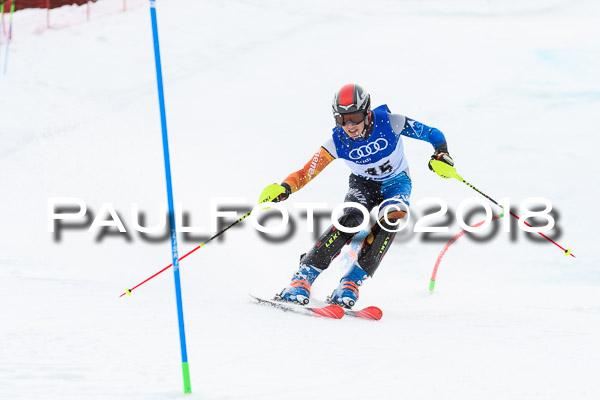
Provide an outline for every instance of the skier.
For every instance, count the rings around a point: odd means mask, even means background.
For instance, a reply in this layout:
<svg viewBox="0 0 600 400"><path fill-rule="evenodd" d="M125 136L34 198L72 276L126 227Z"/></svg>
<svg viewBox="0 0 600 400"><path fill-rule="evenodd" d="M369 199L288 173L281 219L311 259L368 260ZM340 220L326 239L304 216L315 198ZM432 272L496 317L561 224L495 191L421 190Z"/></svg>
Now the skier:
<svg viewBox="0 0 600 400"><path fill-rule="evenodd" d="M401 136L405 136L429 142L435 147L431 160L436 159L453 166L454 162L448 153L446 141L442 132L399 114L393 114L385 104L371 110L370 95L359 85L351 83L345 85L335 93L332 106L336 125L330 138L324 143L303 168L290 174L282 183L267 186L260 195L259 202L275 202L285 200L312 180L334 159L343 159L351 170L349 188L344 201L360 203L369 211L383 203L378 216L379 223L374 224L369 234L364 240L355 263L341 279L339 285L326 301L350 309L359 298L359 288L367 278L374 275L395 235L394 227L406 214L411 192L411 180ZM320 273L325 270L356 233L343 232L332 225L321 236L309 252L302 255L299 268L294 274L289 285L276 295L274 299L305 305L309 303L311 286ZM349 228L358 227L363 221L364 216L358 208L348 207L339 219L339 224Z"/></svg>

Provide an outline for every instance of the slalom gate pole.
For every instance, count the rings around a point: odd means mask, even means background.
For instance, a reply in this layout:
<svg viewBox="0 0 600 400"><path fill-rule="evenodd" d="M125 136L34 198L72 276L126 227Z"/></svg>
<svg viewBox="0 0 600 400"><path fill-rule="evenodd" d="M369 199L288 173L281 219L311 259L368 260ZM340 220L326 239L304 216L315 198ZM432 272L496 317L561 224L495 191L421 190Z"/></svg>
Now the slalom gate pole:
<svg viewBox="0 0 600 400"><path fill-rule="evenodd" d="M438 160L431 160L430 163L435 172L442 178L454 178L465 184L476 191L489 200L498 206L502 208L504 213L504 207L496 201L480 190L462 178L457 172L455 168L449 165ZM544 234L540 232L536 232L551 242L562 250L566 256L571 256L575 258L575 254L572 254L571 249L566 249ZM521 218L511 211L510 210L510 214L517 219ZM532 226L524 220L524 224L532 228Z"/></svg>
<svg viewBox="0 0 600 400"><path fill-rule="evenodd" d="M430 280L429 289L432 293L435 287L436 278L439 266L445 254L452 244L453 244L463 235L469 231L464 229L457 234L445 245L443 249L438 256ZM471 226L473 228L479 227L485 223L485 219ZM502 217L503 217L503 214L500 214L493 217L491 221L493 221Z"/></svg>
<svg viewBox="0 0 600 400"><path fill-rule="evenodd" d="M7 71L7 67L9 50L9 46L12 39L13 13L14 15L15 5L15 0L11 0L11 11L10 15L9 24L8 35L6 39L6 48L3 74L5 75Z"/></svg>
<svg viewBox="0 0 600 400"><path fill-rule="evenodd" d="M222 234L229 229L235 225L240 222L251 214L251 212L249 212L234 222L224 229L220 231L207 240L184 255L178 261L182 260ZM135 289L152 279L160 274L170 268L174 264L169 264L169 265L143 281L131 288L125 289L127 290L118 297L122 297L127 294L127 295L131 295L131 292Z"/></svg>
<svg viewBox="0 0 600 400"><path fill-rule="evenodd" d="M154 48L158 92L160 111L164 161L167 191L171 237L171 244L176 297L182 364L182 369L184 385L184 393L191 393L191 386L187 353L184 322L180 278L178 256L178 249L171 177L170 162L166 117L161 64L155 0L150 0L150 8Z"/></svg>

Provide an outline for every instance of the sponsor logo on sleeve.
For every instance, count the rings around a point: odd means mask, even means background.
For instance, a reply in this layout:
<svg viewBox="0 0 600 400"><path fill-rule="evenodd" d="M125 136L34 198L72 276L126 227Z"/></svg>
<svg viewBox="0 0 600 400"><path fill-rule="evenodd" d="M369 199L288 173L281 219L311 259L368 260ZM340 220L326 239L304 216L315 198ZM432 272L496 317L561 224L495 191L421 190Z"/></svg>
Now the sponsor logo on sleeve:
<svg viewBox="0 0 600 400"><path fill-rule="evenodd" d="M423 132L423 124L417 121L412 120L407 118L407 121L408 123L411 127L417 137L421 137L421 136Z"/></svg>
<svg viewBox="0 0 600 400"><path fill-rule="evenodd" d="M308 173L308 177L310 181L314 176L316 174L316 170L318 162L320 158L320 153L316 153L311 161L310 168L309 166Z"/></svg>

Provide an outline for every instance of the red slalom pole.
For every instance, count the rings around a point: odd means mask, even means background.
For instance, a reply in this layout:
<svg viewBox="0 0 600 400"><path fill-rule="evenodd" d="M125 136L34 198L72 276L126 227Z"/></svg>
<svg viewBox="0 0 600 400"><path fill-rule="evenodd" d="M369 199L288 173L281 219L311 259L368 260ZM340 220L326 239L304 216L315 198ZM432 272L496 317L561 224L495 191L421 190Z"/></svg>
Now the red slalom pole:
<svg viewBox="0 0 600 400"><path fill-rule="evenodd" d="M463 230L454 236L444 247L438 256L434 268L432 275L430 279L430 283L429 288L430 292L433 292L435 284L438 268L445 254L452 244L453 244L462 236L469 231L463 229ZM474 228L478 227L484 224L487 220L483 220L470 227ZM491 221L501 218L504 214L499 214L501 215L494 216Z"/></svg>

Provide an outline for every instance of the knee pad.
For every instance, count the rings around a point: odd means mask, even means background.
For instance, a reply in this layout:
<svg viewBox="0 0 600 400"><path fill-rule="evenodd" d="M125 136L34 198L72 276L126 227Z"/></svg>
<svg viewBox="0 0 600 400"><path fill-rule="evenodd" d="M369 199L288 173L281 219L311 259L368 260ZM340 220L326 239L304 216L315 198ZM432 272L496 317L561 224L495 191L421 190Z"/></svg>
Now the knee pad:
<svg viewBox="0 0 600 400"><path fill-rule="evenodd" d="M353 212L347 212L342 215L338 220L338 221L341 225L345 227L352 228L359 226L363 221L364 219L362 213L357 214Z"/></svg>
<svg viewBox="0 0 600 400"><path fill-rule="evenodd" d="M383 206L380 205L379 213L377 217L380 221L384 221L384 215L391 215L396 214L399 212L408 213L408 208L406 204L388 200L382 203ZM387 217L390 221L400 219L402 218L393 218Z"/></svg>
<svg viewBox="0 0 600 400"><path fill-rule="evenodd" d="M322 270L327 268L334 258L338 256L341 250L356 234L341 231L332 225L320 236L317 242L310 251L303 255L300 263L308 264L314 267ZM344 215L338 220L341 225L349 228L353 228L359 226L361 222L354 214L349 213Z"/></svg>
<svg viewBox="0 0 600 400"><path fill-rule="evenodd" d="M359 265L371 278L379 266L383 258L387 252L397 232L391 232L376 224L365 239L363 243L357 259ZM380 224L389 230L390 225L384 221Z"/></svg>

